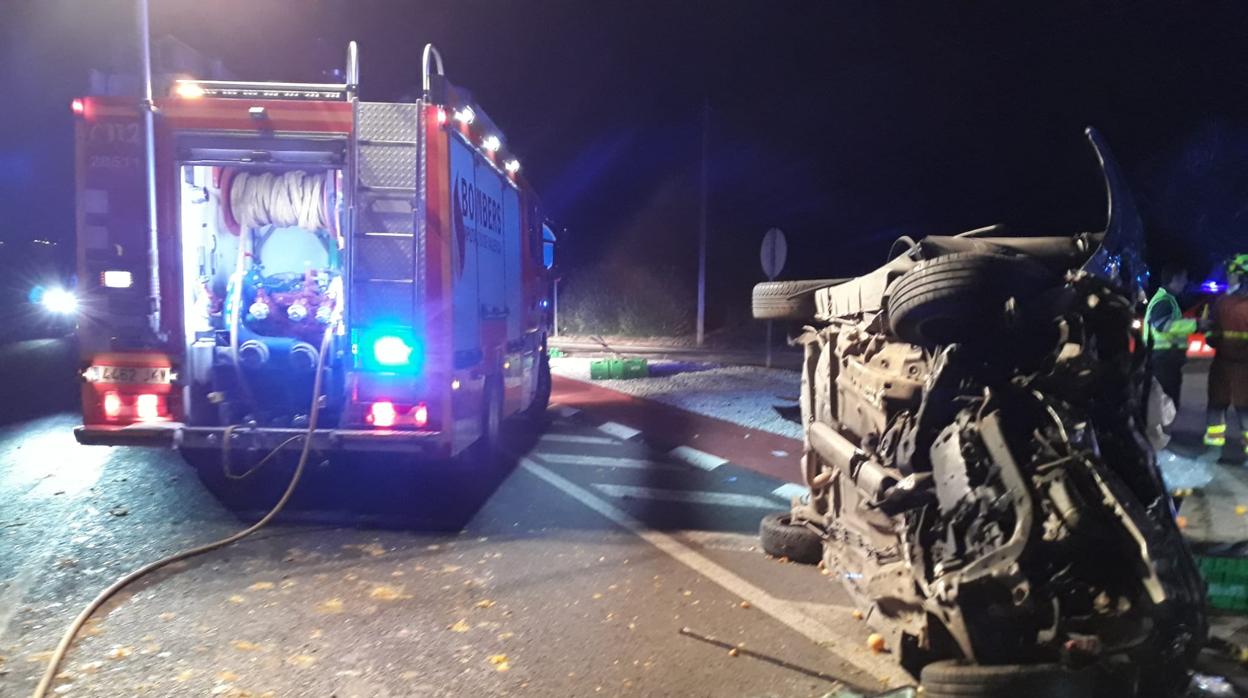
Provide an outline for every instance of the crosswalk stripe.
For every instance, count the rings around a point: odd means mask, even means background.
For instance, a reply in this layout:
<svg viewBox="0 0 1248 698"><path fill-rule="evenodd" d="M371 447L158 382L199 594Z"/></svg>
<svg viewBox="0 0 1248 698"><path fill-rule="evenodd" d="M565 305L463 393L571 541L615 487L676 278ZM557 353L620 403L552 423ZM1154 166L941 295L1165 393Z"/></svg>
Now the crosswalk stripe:
<svg viewBox="0 0 1248 698"><path fill-rule="evenodd" d="M599 430L618 438L622 440L628 440L640 434L640 431L627 426L613 422L606 422L598 427Z"/></svg>
<svg viewBox="0 0 1248 698"><path fill-rule="evenodd" d="M713 470L729 462L725 459L703 451L686 446L680 446L668 452L668 456L698 468L709 471Z"/></svg>
<svg viewBox="0 0 1248 698"><path fill-rule="evenodd" d="M771 491L773 495L787 501L794 497L799 497L804 495L808 492L808 488L794 483L787 483Z"/></svg>
<svg viewBox="0 0 1248 698"><path fill-rule="evenodd" d="M541 436L540 441L545 442L576 443L586 444L607 445L619 443L617 439L609 437L571 434L546 433Z"/></svg>
<svg viewBox="0 0 1248 698"><path fill-rule="evenodd" d="M777 505L774 500L758 496L730 493L692 490L676 490L609 484L593 483L593 487L612 497L693 503L767 510L775 509Z"/></svg>
<svg viewBox="0 0 1248 698"><path fill-rule="evenodd" d="M594 456L586 455L545 453L540 451L532 454L540 460L552 465L564 465L598 467L608 467L632 469L659 470L685 470L684 466L672 464L659 463L642 459L607 456Z"/></svg>
<svg viewBox="0 0 1248 698"><path fill-rule="evenodd" d="M638 536L659 550L728 591L748 601L756 608L826 649L841 661L878 676L889 682L903 684L911 679L892 658L873 654L862 644L845 635L844 629L815 620L805 608L774 596L699 553L673 536L650 528L637 519L583 488L526 458L521 460L521 467L607 519Z"/></svg>

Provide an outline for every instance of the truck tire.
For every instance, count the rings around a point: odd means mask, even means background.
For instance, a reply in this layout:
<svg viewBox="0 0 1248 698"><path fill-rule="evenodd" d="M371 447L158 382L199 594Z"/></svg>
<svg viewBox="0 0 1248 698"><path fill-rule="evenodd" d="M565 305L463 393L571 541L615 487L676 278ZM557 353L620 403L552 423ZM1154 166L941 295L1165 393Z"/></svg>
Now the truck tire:
<svg viewBox="0 0 1248 698"><path fill-rule="evenodd" d="M921 684L926 698L1090 698L1095 694L1093 677L1089 671L1074 671L1057 664L1011 665L997 665L989 666L968 664L953 660L942 660L925 665L921 673Z"/></svg>
<svg viewBox="0 0 1248 698"><path fill-rule="evenodd" d="M1055 283L1056 277L1042 266L1025 258L977 253L955 253L920 262L896 280L890 287L887 307L891 330L902 341L925 347L993 340L1006 326L1005 307L1013 297L1021 306Z"/></svg>
<svg viewBox="0 0 1248 698"><path fill-rule="evenodd" d="M483 403L481 436L478 442L478 457L481 461L478 465L492 468L497 461L501 446L501 430L504 407L502 380L496 377L487 379L483 397Z"/></svg>
<svg viewBox="0 0 1248 698"><path fill-rule="evenodd" d="M786 512L767 515L760 522L760 542L764 552L775 557L783 557L800 564L817 564L822 558L823 546L820 536L805 526L792 524L791 513Z"/></svg>
<svg viewBox="0 0 1248 698"><path fill-rule="evenodd" d="M782 281L763 282L755 285L752 292L752 311L754 319L789 320L804 320L813 319L815 308L813 290L837 284L843 281L838 279L824 279L822 280Z"/></svg>
<svg viewBox="0 0 1248 698"><path fill-rule="evenodd" d="M280 495L280 490L276 490L272 474L277 464L271 463L245 479L231 479L223 472L221 448L183 448L178 451L185 462L193 468L204 487L227 508L237 511L262 511L272 506ZM241 474L248 467L241 463L234 466L235 474Z"/></svg>
<svg viewBox="0 0 1248 698"><path fill-rule="evenodd" d="M539 421L545 418L551 395L552 387L552 380L549 355L544 349L540 356L536 380L537 382L533 399L526 411L526 416L535 421Z"/></svg>

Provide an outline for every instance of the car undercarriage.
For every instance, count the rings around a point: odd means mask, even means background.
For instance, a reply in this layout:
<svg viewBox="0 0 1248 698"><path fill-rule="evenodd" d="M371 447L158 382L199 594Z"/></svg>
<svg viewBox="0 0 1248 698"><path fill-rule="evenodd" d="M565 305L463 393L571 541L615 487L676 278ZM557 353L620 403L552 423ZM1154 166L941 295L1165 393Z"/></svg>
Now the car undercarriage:
<svg viewBox="0 0 1248 698"><path fill-rule="evenodd" d="M805 350L801 412L805 435L802 472L810 490L782 521L763 524L764 549L797 535L819 539L818 560L841 582L905 668L922 678L927 695L1178 695L1188 683L1189 666L1206 638L1203 584L1175 523L1173 508L1144 432L1146 397L1152 385L1145 346L1131 322L1146 278L1140 222L1116 165L1095 131L1088 131L1104 173L1110 204L1106 231L1057 237L1010 237L983 230L957 236L903 240L903 251L875 272L846 281L774 282L755 287L755 316L799 323L793 339Z"/></svg>

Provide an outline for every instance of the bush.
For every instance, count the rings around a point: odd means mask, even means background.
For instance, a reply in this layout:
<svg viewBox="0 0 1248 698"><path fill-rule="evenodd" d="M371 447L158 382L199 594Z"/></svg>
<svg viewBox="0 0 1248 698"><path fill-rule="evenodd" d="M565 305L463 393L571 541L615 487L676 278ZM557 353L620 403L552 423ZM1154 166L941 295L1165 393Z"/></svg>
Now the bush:
<svg viewBox="0 0 1248 698"><path fill-rule="evenodd" d="M692 284L683 283L675 269L669 267L649 268L623 268L616 266L602 266L577 272L560 282L559 313L560 331L567 334L633 336L682 336L693 333L696 297Z"/></svg>

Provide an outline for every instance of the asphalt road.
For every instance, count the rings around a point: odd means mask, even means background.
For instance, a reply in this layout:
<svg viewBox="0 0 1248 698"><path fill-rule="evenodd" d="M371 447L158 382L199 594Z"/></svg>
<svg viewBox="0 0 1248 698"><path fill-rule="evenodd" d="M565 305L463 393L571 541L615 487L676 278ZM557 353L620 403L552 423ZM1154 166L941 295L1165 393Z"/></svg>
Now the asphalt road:
<svg viewBox="0 0 1248 698"><path fill-rule="evenodd" d="M785 507L768 478L731 467L705 470L667 459L636 438L623 439L553 409L543 438L516 424L508 433L509 459L478 479L366 460L311 467L285 515L252 538L142 579L102 610L73 648L57 690L67 695L292 695L353 696L464 695L702 695L819 696L846 684L877 690L892 664L865 651L866 627L853 619L838 586L816 569L769 559L756 549L755 529L762 514ZM0 422L0 696L27 696L64 626L101 588L143 562L237 531L260 512L227 508L172 451L78 446L74 441L72 359L63 342L14 345L0 351L5 401ZM258 489L274 500L292 466L281 462L259 476ZM737 652L681 633L682 627L740 648Z"/></svg>

